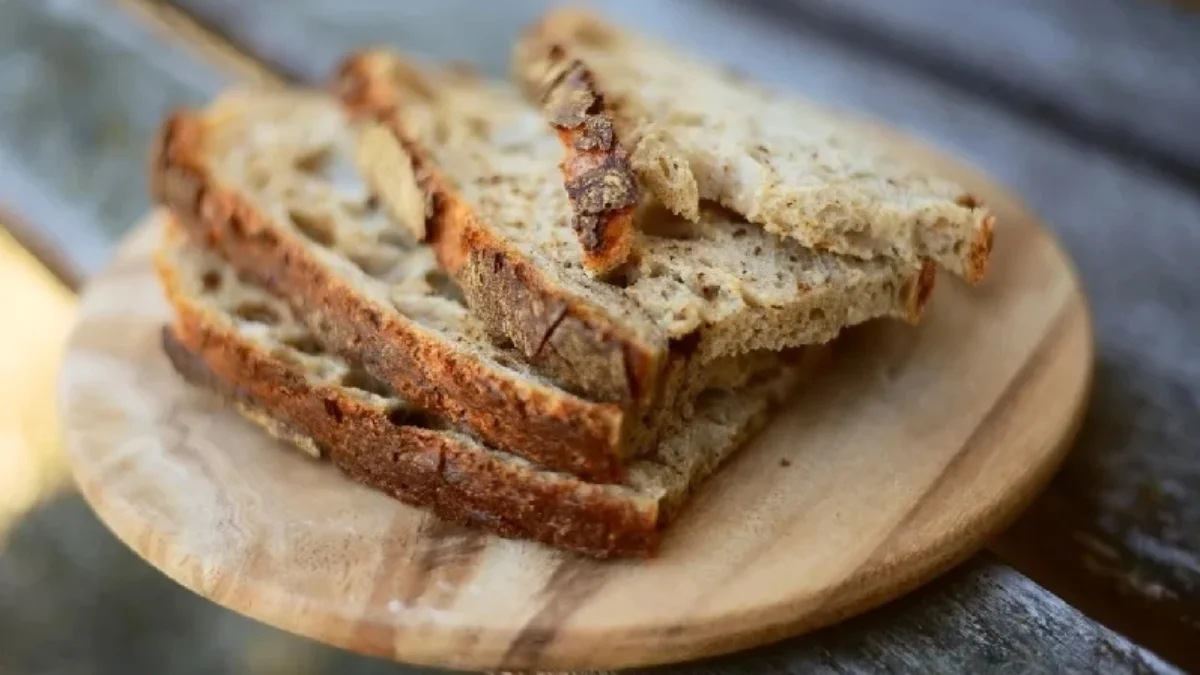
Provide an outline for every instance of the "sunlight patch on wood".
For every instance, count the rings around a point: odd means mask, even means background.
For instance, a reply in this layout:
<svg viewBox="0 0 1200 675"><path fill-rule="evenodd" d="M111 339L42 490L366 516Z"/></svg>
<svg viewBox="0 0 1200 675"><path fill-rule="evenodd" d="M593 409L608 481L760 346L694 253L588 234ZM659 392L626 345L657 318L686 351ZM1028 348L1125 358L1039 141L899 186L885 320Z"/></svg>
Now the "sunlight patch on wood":
<svg viewBox="0 0 1200 675"><path fill-rule="evenodd" d="M0 547L7 531L29 509L58 490L67 482L69 474L61 446L55 398L55 385L63 348L74 313L76 299L51 273L17 244L0 223L0 391Z"/></svg>

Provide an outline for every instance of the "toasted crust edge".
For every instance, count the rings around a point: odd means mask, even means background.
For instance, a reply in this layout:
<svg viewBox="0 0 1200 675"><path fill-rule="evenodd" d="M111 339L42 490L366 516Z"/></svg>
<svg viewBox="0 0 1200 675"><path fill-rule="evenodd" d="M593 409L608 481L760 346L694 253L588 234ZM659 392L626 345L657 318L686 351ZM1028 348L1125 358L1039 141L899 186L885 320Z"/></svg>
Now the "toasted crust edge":
<svg viewBox="0 0 1200 675"><path fill-rule="evenodd" d="M623 460L632 420L615 404L589 402L560 390L549 390L491 376L482 364L380 310L308 254L303 244L277 228L236 193L216 183L203 158L203 119L197 114L187 110L173 113L164 124L151 154L151 195L170 209L193 241L217 251L236 268L322 326L323 338L417 405L472 429L489 443L552 468L566 471L596 482L619 482L624 476Z"/></svg>
<svg viewBox="0 0 1200 675"><path fill-rule="evenodd" d="M650 404L669 356L666 341L645 341L602 311L548 279L527 257L496 235L455 191L428 154L405 130L401 95L389 81L389 72L401 60L386 51L370 50L349 56L337 69L332 86L351 116L371 120L389 129L412 160L418 180L431 203L426 229L428 241L435 248L440 264L458 279L471 308L493 332L512 341L530 362L579 393L598 400L634 404L638 409Z"/></svg>
<svg viewBox="0 0 1200 675"><path fill-rule="evenodd" d="M580 60L568 59L561 46L555 45L548 49L543 63L542 86L537 95L544 116L557 133L565 153L561 166L564 182L574 213L572 223L584 252L583 262L588 271L599 277L610 273L627 261L632 251L634 238L634 211L641 198L639 184L626 150L617 138L611 113L590 69Z"/></svg>
<svg viewBox="0 0 1200 675"><path fill-rule="evenodd" d="M311 387L301 375L229 334L213 328L178 296L171 299L178 313L175 326L163 328L163 348L176 370L189 382L219 394L255 423L297 445L314 445L349 477L409 504L428 509L442 519L482 529L504 537L528 539L595 557L650 557L657 551L665 521L657 501L616 496L566 476L546 477L534 469L497 461L464 437L420 427L394 424L386 415L326 387Z"/></svg>
<svg viewBox="0 0 1200 675"><path fill-rule="evenodd" d="M972 284L979 284L985 277L989 267L991 254L994 242L994 234L995 216L984 210L982 216L976 227L974 236L969 239L966 253L960 261L963 267L960 273L965 280ZM959 199L960 205L974 209L984 209L983 205L972 196L967 195Z"/></svg>

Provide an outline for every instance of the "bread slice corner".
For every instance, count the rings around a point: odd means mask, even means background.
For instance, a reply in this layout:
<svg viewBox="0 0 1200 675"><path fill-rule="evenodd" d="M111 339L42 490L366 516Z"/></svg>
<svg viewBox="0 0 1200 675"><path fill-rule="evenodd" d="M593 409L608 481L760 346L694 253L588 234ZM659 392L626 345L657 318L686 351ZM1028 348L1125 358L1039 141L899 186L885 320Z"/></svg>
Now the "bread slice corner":
<svg viewBox="0 0 1200 675"><path fill-rule="evenodd" d="M614 24L591 10L569 6L552 9L528 28L514 49L511 70L527 92L535 91L543 71L564 60L578 65L599 95L611 103L606 109L619 141L629 150L636 173L661 201L676 213L695 221L701 201L713 200L780 236L793 238L805 245L861 258L890 257L914 263L927 258L974 284L985 276L993 243L995 218L983 204L954 182L924 172L838 120L836 116Z"/></svg>

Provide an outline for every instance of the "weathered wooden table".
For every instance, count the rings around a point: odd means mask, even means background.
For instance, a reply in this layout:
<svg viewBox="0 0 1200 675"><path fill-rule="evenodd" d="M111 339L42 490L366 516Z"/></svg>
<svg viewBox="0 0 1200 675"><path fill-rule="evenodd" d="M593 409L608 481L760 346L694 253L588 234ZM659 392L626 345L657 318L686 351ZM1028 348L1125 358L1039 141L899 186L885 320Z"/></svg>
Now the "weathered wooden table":
<svg viewBox="0 0 1200 675"><path fill-rule="evenodd" d="M1045 495L984 554L906 599L831 629L755 651L652 672L1143 672L1200 671L1200 294L1200 16L1170 5L1126 0L979 0L890 0L618 1L600 3L617 17L820 100L877 115L966 157L1023 196L1059 235L1077 262L1094 306L1099 354L1093 404L1074 452ZM547 2L238 0L3 0L0 17L0 224L67 286L75 288L102 265L117 239L147 209L142 168L149 136L171 106L201 103L225 86L249 80L320 81L344 50L384 42L433 57L469 59L496 75L504 71L508 41ZM237 617L179 589L117 544L62 481L46 479L42 496L1 501L0 552L0 673L394 672L393 665L341 653ZM21 331L0 331L0 350L23 350L58 347L70 301L6 238L0 254L0 314ZM0 441L16 440L0 447L0 493L62 469L32 417L0 418ZM45 369L3 366L0 401L49 401ZM37 313L22 308L30 284L39 284L60 311Z"/></svg>

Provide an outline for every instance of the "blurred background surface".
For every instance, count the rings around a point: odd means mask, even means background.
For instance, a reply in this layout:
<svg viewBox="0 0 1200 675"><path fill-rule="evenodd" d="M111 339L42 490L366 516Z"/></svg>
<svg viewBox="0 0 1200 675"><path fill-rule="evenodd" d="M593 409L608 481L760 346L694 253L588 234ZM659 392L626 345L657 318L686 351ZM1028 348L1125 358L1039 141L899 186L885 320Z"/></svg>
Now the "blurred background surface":
<svg viewBox="0 0 1200 675"><path fill-rule="evenodd" d="M1092 300L1100 349L1095 398L1076 450L1055 483L1022 520L966 568L900 604L807 640L705 665L706 672L735 673L778 669L988 671L1016 662L1034 669L1162 670L1200 666L1200 397L1200 41L1197 4L1131 0L890 0L615 0L593 3L616 19L806 96L887 120L970 160L1013 189L1043 216L1076 259ZM375 0L0 0L0 349L0 673L397 673L397 666L340 652L250 621L192 596L140 561L105 530L75 493L58 443L53 381L79 289L147 208L143 165L149 137L170 107L201 104L227 85L268 77L318 84L347 49L384 43L434 59L469 60L494 76L504 76L509 45L521 28L552 3L538 0Z"/></svg>

